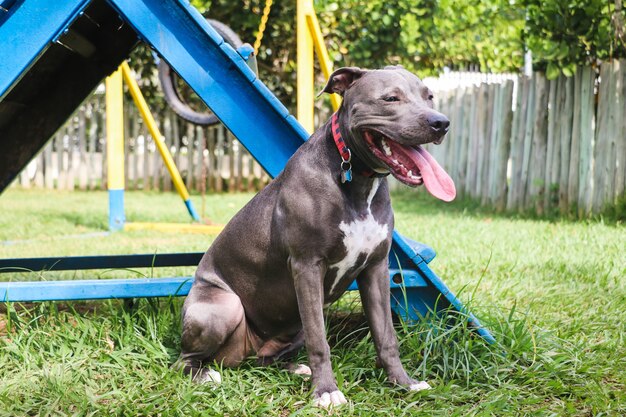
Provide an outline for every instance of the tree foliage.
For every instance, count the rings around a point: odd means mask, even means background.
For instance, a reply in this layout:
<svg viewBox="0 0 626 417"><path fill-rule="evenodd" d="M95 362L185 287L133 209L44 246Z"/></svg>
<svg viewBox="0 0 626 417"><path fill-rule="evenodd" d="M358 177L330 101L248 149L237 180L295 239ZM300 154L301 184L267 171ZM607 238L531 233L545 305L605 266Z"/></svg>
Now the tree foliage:
<svg viewBox="0 0 626 417"><path fill-rule="evenodd" d="M335 61L340 65L351 65L367 67L380 67L392 64L414 65L415 51L410 49L409 44L421 42L427 30L416 31L407 36L407 16L422 16L425 29L432 27L432 12L435 0L378 0L365 2L350 0L339 2L335 0L320 0L316 6L327 46L331 51Z"/></svg>
<svg viewBox="0 0 626 417"><path fill-rule="evenodd" d="M414 45L419 52L422 47L421 54L430 60L428 67L437 71L445 66L462 69L466 67L493 72L516 71L523 63L523 46L520 41L523 25L523 12L513 3L500 0L440 0L435 2L436 8L433 14L433 27L425 41ZM418 20L411 16L406 19Z"/></svg>
<svg viewBox="0 0 626 417"><path fill-rule="evenodd" d="M571 77L577 65L588 64L595 64L597 60L604 60L626 56L623 40L618 35L618 21L623 22L623 10L616 10L614 4L622 1L592 0L571 0L566 2L558 0L523 0L522 4L527 12L527 21L524 31L524 38L527 48L532 51L534 64L537 69L545 70L549 78L554 78L561 73Z"/></svg>
<svg viewBox="0 0 626 417"><path fill-rule="evenodd" d="M391 64L401 64L421 75L437 74L445 67L456 69L472 69L493 72L517 71L522 68L525 51L532 51L534 68L546 71L549 78L573 74L575 66L626 55L623 32L624 12L620 0L344 0L315 0L315 7L330 55L336 67L351 65L370 68L376 68ZM295 0L274 0L258 58L261 78L288 107L294 106L296 54ZM266 0L192 0L192 4L207 16L226 23L246 42L254 43ZM143 71L148 96L152 95L154 80L149 53L139 51L134 55L139 71Z"/></svg>

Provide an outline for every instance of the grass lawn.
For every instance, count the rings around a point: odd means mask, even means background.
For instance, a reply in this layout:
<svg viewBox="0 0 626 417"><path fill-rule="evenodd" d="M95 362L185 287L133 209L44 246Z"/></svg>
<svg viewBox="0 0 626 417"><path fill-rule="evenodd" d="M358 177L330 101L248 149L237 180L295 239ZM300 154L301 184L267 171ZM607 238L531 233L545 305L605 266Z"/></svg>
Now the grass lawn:
<svg viewBox="0 0 626 417"><path fill-rule="evenodd" d="M439 321L398 326L402 357L409 374L430 381L433 390L411 394L387 385L383 371L374 367L375 352L353 294L339 304L354 306L352 316L332 312L329 322L333 366L341 389L350 402L347 406L328 412L311 407L309 381L272 367L260 368L251 361L236 370L224 369L221 386L198 386L168 367L179 354L181 300L141 300L130 310L117 301L0 305L0 416L88 415L153 416L245 416L332 415L387 416L418 415L462 416L471 415L626 416L626 228L616 223L533 220L492 214L463 202L444 205L421 193L404 192L393 195L397 229L407 236L436 248L437 257L430 265L497 337L499 344L489 346L462 327L444 328ZM143 231L105 234L107 223L107 194L100 192L53 192L10 189L0 197L0 258L41 256L205 251L212 236ZM175 194L128 192L126 198L127 218L137 221L188 221L183 204ZM0 274L0 280L40 280L111 277L192 275L193 267L134 270ZM252 195L208 195L205 214L215 223L225 223ZM200 197L193 196L195 206L201 209Z"/></svg>

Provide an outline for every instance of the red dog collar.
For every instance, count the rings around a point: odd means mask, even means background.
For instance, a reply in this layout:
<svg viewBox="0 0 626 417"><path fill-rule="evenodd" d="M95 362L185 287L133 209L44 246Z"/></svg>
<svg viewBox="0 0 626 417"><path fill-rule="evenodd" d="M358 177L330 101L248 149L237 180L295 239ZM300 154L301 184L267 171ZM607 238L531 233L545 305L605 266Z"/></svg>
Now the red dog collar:
<svg viewBox="0 0 626 417"><path fill-rule="evenodd" d="M350 182L352 179L352 165L351 163L352 157L350 149L347 146L341 135L339 128L338 119L337 113L334 113L331 120L331 128L334 140L338 150L342 159L341 166L341 183Z"/></svg>
<svg viewBox="0 0 626 417"><path fill-rule="evenodd" d="M352 179L352 154L341 135L338 122L338 117L337 113L333 113L331 120L331 129L334 141L342 159L341 166L341 183L350 182ZM377 173L370 169L364 169L359 174L368 177L383 177L388 175L388 173L383 174Z"/></svg>

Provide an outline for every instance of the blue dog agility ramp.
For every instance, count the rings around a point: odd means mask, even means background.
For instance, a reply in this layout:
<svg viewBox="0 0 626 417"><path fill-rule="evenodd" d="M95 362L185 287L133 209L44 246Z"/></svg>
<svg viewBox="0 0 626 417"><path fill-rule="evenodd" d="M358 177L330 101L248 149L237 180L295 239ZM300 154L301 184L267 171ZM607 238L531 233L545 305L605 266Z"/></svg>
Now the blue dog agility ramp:
<svg viewBox="0 0 626 417"><path fill-rule="evenodd" d="M185 1L167 0L11 0L0 1L0 39L4 40L0 53L0 145L7 151L0 154L0 192L6 188L22 169L106 75L112 73L140 41L146 42L185 80L273 178L281 171L289 158L308 136L305 130L248 67L242 55L226 44L199 13ZM452 308L462 312L479 334L489 342L495 340L427 265L436 255L431 248L408 239L395 232L389 260L392 307L397 315L414 321L430 313ZM0 301L36 301L114 298L159 297L188 294L192 278L96 280L44 282L0 282ZM110 268L122 265L140 267L159 266L159 261L169 265L196 265L201 254L170 254L166 255L130 255L126 257L87 257L52 259L7 259L0 261L0 272L24 268L32 270Z"/></svg>

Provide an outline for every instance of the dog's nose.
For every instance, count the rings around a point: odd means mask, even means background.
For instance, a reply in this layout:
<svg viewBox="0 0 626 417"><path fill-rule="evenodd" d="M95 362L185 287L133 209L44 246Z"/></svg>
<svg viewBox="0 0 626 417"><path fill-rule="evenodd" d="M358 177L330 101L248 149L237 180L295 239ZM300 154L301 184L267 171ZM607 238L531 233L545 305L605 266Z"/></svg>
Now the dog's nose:
<svg viewBox="0 0 626 417"><path fill-rule="evenodd" d="M448 118L442 114L434 114L428 118L428 122L431 128L437 132L443 133L447 132L450 124L450 122Z"/></svg>

